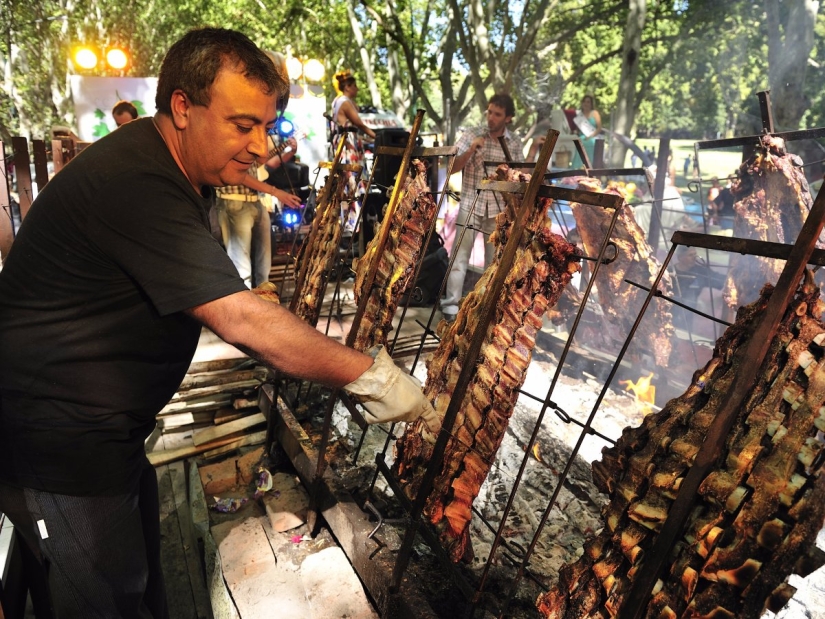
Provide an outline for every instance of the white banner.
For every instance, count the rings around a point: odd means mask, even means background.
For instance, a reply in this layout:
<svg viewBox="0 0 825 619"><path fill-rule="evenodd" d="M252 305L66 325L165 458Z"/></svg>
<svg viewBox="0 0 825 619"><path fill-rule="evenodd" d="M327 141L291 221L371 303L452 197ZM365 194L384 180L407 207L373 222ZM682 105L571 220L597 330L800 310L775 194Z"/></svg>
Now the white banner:
<svg viewBox="0 0 825 619"><path fill-rule="evenodd" d="M140 117L155 115L155 96L157 85L157 77L96 77L73 75L70 78L71 89L74 102L78 135L82 141L93 141L113 131L116 125L111 115L111 109L119 100L128 100L136 106Z"/></svg>
<svg viewBox="0 0 825 619"><path fill-rule="evenodd" d="M289 103L283 116L293 123L298 141L297 153L302 162L309 165L311 174L310 181L314 178L314 171L320 161L329 160L327 145L327 122L323 115L327 110L326 100L321 87L310 85L305 88L294 83L291 87Z"/></svg>
<svg viewBox="0 0 825 619"><path fill-rule="evenodd" d="M157 77L134 78L130 77L117 78L70 75L79 138L84 141L93 141L113 131L116 126L110 110L120 100L130 100L137 108L140 117L155 115L155 96L157 85ZM294 125L298 142L298 155L313 171L319 161L328 160L327 145L327 127L324 115L327 107L322 88L315 86L302 87L292 84L290 98L285 115Z"/></svg>

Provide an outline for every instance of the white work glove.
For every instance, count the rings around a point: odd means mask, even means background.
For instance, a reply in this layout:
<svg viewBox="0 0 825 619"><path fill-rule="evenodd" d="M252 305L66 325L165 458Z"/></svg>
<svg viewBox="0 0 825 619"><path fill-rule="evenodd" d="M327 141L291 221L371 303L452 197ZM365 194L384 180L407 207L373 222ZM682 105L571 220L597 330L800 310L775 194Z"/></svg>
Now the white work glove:
<svg viewBox="0 0 825 619"><path fill-rule="evenodd" d="M404 421L411 422L421 417L433 436L427 438L433 442L441 427L441 423L435 411L423 394L420 381L395 365L383 346L376 346L365 353L374 358L374 364L354 381L344 386L344 390L354 396L365 408L367 413L365 417L369 424L375 423Z"/></svg>

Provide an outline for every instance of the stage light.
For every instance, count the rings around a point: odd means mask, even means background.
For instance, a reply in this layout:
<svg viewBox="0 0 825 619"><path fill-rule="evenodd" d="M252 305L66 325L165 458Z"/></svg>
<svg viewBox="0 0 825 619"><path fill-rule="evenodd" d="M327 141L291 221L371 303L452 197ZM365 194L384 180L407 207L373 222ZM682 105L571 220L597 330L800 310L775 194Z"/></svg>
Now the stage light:
<svg viewBox="0 0 825 619"><path fill-rule="evenodd" d="M296 212L292 211L286 211L284 214L284 220L287 225L293 226L298 223L300 219L300 215Z"/></svg>
<svg viewBox="0 0 825 619"><path fill-rule="evenodd" d="M293 136L296 129L293 122L288 119L282 116L276 123L276 131L281 139L286 139Z"/></svg>
<svg viewBox="0 0 825 619"><path fill-rule="evenodd" d="M125 50L117 47L113 47L108 50L106 54L106 61L110 67L116 70L123 70L129 65L129 57Z"/></svg>
<svg viewBox="0 0 825 619"><path fill-rule="evenodd" d="M286 62L287 66L287 71L288 75L291 80L298 80L301 76L303 72L303 64L298 58L294 57L289 57Z"/></svg>
<svg viewBox="0 0 825 619"><path fill-rule="evenodd" d="M98 64L98 56L96 51L92 48L88 46L79 46L73 50L72 57L73 63L78 67L85 70L90 70L96 68Z"/></svg>
<svg viewBox="0 0 825 619"><path fill-rule="evenodd" d="M324 79L325 69L323 63L316 59L310 59L305 62L303 69L306 79L313 82L319 82Z"/></svg>

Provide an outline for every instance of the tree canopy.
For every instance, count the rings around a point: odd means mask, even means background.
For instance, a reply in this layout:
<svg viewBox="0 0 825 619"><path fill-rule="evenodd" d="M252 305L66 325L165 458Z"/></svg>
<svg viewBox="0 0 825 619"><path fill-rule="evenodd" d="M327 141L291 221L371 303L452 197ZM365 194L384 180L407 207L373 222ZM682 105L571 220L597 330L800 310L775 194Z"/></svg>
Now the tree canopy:
<svg viewBox="0 0 825 619"><path fill-rule="evenodd" d="M203 0L40 0L1 0L0 64L3 68L3 87L0 91L0 135L43 135L51 124L73 124L67 76L69 49L74 42L119 43L131 49L133 61L126 75L156 75L166 49L190 28L208 25L240 29L263 48L323 59L328 73L323 87L333 97L331 77L340 68L352 69L362 85L362 103L384 106L411 120L416 108L426 109L427 129L439 131L450 141L461 126L478 121L490 94L507 91L517 100L517 127L525 131L557 107L576 107L584 94L594 94L605 127L631 136L668 134L698 139L759 130L759 115L755 92L770 89L778 129L820 126L825 122L825 19L816 0L715 1L705 0L389 0L226 0L220 4Z"/></svg>

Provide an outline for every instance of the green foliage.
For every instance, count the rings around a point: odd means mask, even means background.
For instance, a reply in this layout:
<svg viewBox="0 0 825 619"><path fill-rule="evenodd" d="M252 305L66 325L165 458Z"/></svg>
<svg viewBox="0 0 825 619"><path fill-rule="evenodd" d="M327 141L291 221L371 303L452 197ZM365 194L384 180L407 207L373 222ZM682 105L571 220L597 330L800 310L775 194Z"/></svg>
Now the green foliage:
<svg viewBox="0 0 825 619"><path fill-rule="evenodd" d="M495 0L472 4L467 0L279 0L228 0L218 3L207 0L38 0L0 0L0 66L11 64L11 80L0 93L0 134L44 134L53 123L72 124L72 106L65 75L72 43L122 44L132 51L132 63L124 74L134 76L156 75L166 49L190 28L207 25L237 28L265 48L323 60L328 73L322 87L329 100L334 94L332 76L338 69L352 69L365 92L364 60L351 26L350 15L357 21L380 98L388 109L400 97L410 120L418 106L427 110L426 128L454 132L459 125L478 122L486 98L496 90L509 90L517 102L517 125L524 130L555 107L576 107L584 94L594 94L606 128L610 127L622 69L622 44L628 8L627 0L542 0L510 2ZM768 42L764 2L703 0L649 1L638 62L640 73L636 88L636 133L653 136L667 131L694 139L749 132L760 123L755 93L768 87ZM815 43L805 77L803 126L825 125L825 17L820 10L815 24ZM784 17L794 0L784 0L778 11ZM142 103L134 102L143 115Z"/></svg>

